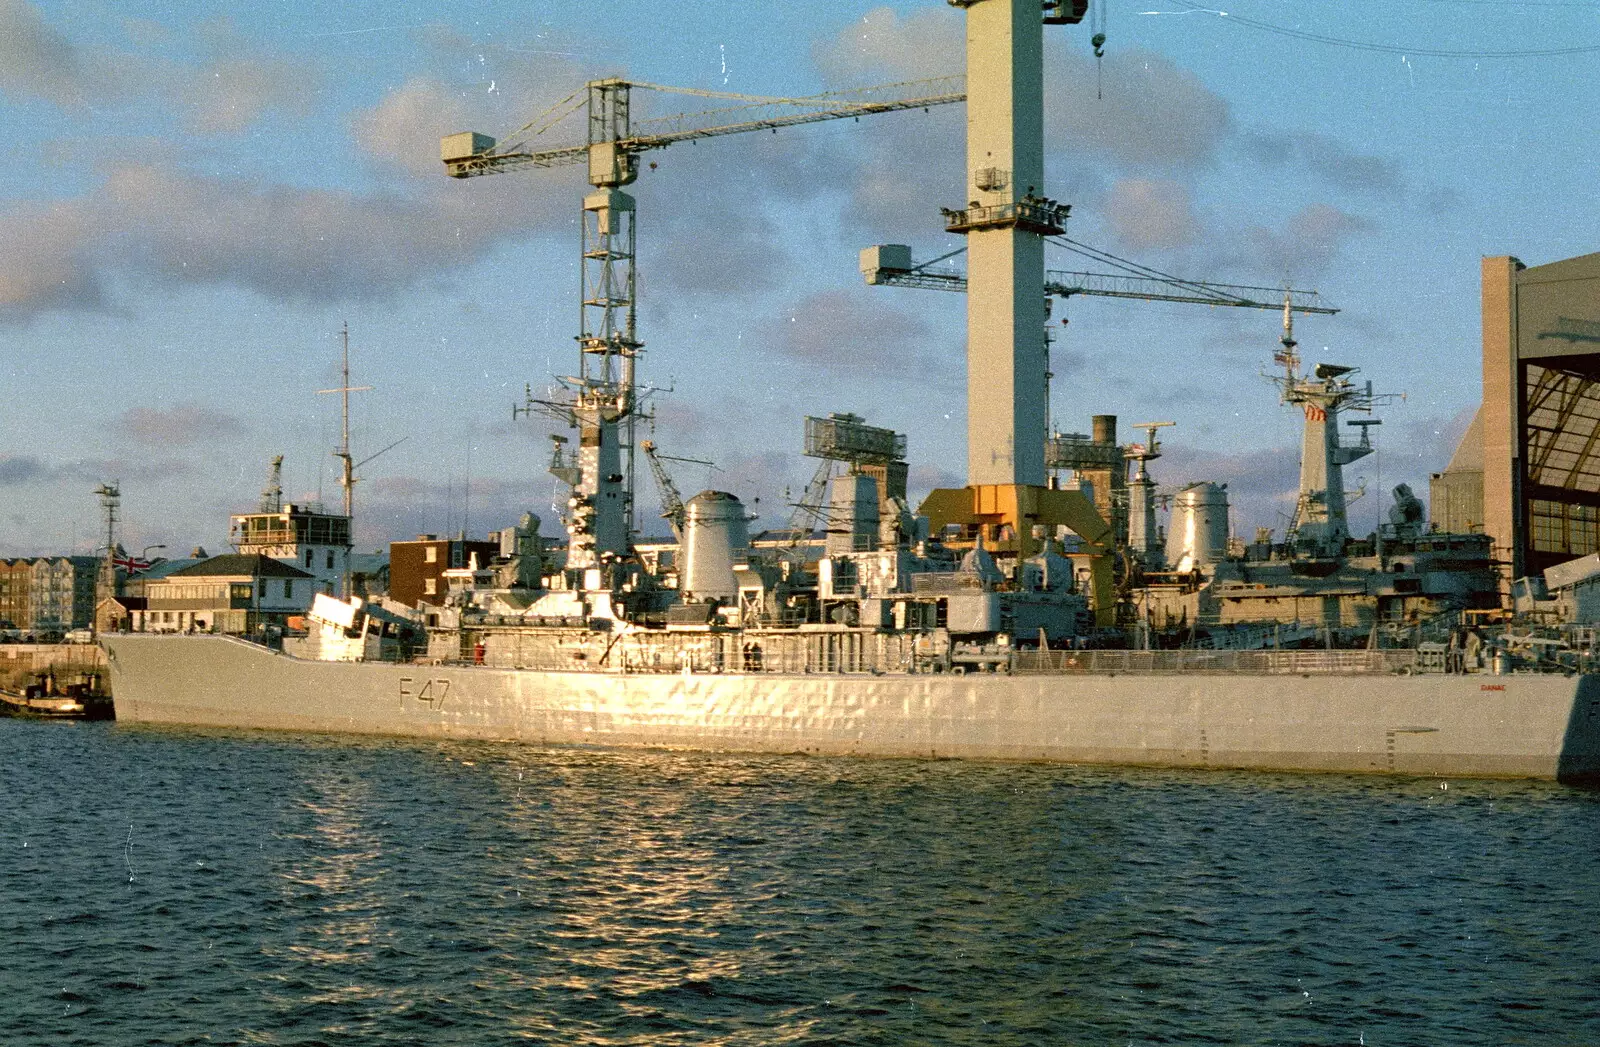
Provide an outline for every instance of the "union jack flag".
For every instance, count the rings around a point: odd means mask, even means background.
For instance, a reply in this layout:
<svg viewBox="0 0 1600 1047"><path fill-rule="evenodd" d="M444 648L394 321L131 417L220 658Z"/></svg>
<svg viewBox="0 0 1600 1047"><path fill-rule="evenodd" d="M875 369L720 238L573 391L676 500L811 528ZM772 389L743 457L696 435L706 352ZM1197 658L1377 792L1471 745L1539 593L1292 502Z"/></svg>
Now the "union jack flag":
<svg viewBox="0 0 1600 1047"><path fill-rule="evenodd" d="M132 553L119 553L112 558L113 565L117 568L121 569L130 576L149 569L153 565L153 561L144 560Z"/></svg>

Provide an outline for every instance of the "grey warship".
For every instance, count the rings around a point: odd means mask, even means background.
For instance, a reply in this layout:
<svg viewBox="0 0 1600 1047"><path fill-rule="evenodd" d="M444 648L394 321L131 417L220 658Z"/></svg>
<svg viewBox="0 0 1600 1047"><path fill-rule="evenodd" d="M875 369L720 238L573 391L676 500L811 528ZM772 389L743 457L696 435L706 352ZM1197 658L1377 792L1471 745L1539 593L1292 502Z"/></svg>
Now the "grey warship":
<svg viewBox="0 0 1600 1047"><path fill-rule="evenodd" d="M1588 779L1600 773L1600 684L1587 671L1598 652L1592 637L1495 622L1501 589L1487 536L1429 530L1409 489L1398 489L1389 522L1364 541L1349 535L1342 468L1371 450L1365 426L1354 444L1341 440L1341 414L1370 414L1383 400L1348 367L1322 364L1303 374L1294 345L1292 315L1313 309L1285 294L1278 397L1304 414L1300 495L1289 533L1245 544L1227 533L1227 490L1203 483L1179 491L1165 535L1157 525L1158 422L1141 443L1119 444L1113 417L1096 416L1091 435L1048 431L1048 347L1040 317L1044 240L1064 234L1069 207L1043 196L1041 27L1081 20L1083 4L952 0L967 20L968 203L944 212L946 230L966 237L968 314L968 482L909 505L905 437L851 414L807 418L804 451L821 462L805 521L755 542L742 501L720 490L682 499L658 470L674 542L646 550L633 531L636 450L661 463L634 435L640 411L633 295L633 161L623 82L591 84L591 122L605 137L585 152L595 190L583 203L584 305L578 368L562 396L524 404L577 434L558 438L550 471L569 487L561 544L544 541L537 516L499 532L500 557L450 570L447 606L420 619L375 602L318 596L307 633L270 646L231 636L103 635L119 722L584 744L672 746L775 752L1060 761L1163 766ZM472 132L446 138L441 157L457 176L490 173L498 161L540 163ZM906 248L888 244L862 253L869 283L917 275Z"/></svg>

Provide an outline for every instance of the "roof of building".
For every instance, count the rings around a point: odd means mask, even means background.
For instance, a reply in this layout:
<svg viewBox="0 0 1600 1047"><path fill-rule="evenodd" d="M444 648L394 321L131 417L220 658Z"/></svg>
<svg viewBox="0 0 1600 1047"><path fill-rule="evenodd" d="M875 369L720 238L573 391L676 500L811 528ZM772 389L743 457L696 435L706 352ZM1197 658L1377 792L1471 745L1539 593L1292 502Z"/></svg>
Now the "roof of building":
<svg viewBox="0 0 1600 1047"><path fill-rule="evenodd" d="M1481 411L1475 411L1472 419L1460 440L1446 469L1450 473L1469 471L1481 472L1484 468L1482 439Z"/></svg>
<svg viewBox="0 0 1600 1047"><path fill-rule="evenodd" d="M162 578L198 563L204 562L204 558L177 558L173 559L157 559L149 568L136 572L129 577L132 579L139 579L147 581Z"/></svg>
<svg viewBox="0 0 1600 1047"><path fill-rule="evenodd" d="M168 578L187 577L256 577L311 578L316 577L289 564L260 554L224 554L202 560L169 574Z"/></svg>
<svg viewBox="0 0 1600 1047"><path fill-rule="evenodd" d="M76 566L98 566L99 557L92 555L46 555L42 556L7 558L0 562L12 567L25 566L31 567L39 564L54 565L65 563L70 563Z"/></svg>
<svg viewBox="0 0 1600 1047"><path fill-rule="evenodd" d="M378 573L389 566L389 555L385 553L374 553L368 554L352 553L349 558L349 564L351 572L370 576Z"/></svg>

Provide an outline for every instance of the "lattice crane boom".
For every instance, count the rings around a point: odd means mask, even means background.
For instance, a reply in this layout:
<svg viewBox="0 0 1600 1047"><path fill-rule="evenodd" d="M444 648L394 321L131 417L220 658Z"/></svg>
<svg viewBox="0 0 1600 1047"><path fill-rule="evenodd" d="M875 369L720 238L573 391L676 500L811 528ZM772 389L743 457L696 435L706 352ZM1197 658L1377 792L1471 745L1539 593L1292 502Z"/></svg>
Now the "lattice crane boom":
<svg viewBox="0 0 1600 1047"><path fill-rule="evenodd" d="M640 445L645 454L661 496L663 511L660 516L669 522L676 536L681 541L687 510L679 491L665 464L669 461L686 464L713 467L713 463L706 460L660 454L655 443L646 439Z"/></svg>
<svg viewBox="0 0 1600 1047"><path fill-rule="evenodd" d="M657 455L656 446L653 441L645 440L641 444L661 496L663 511L661 516L669 522L676 536L681 539L683 525L685 517L685 507L680 494L666 467Z"/></svg>
<svg viewBox="0 0 1600 1047"><path fill-rule="evenodd" d="M761 98L677 89L617 79L589 83L589 131L587 143L532 150L518 140L503 146L490 136L468 131L443 138L440 154L450 177L467 178L529 167L547 168L589 162L591 184L604 187L630 184L637 176L636 154L685 141L948 104L965 101L964 78L953 76L789 99ZM746 105L648 119L633 127L629 118L632 88L646 88L714 97L745 99Z"/></svg>
<svg viewBox="0 0 1600 1047"><path fill-rule="evenodd" d="M1318 292L1191 280L1166 280L1154 277L1074 271L1048 270L1043 290L1046 295L1064 298L1081 295L1273 310L1284 310L1287 295L1289 308L1296 313L1334 315L1340 310L1318 304ZM898 245L882 245L864 250L861 268L867 284L908 287L964 293L967 288L967 276L955 270L910 264L909 250L901 248L902 254L894 253Z"/></svg>

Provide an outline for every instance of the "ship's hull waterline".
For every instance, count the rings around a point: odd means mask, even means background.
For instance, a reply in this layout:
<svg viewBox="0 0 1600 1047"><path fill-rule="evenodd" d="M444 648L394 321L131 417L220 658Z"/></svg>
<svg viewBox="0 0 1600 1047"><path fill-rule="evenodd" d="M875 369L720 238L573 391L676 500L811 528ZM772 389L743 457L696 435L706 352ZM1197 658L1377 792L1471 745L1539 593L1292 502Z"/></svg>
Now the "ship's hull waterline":
<svg viewBox="0 0 1600 1047"><path fill-rule="evenodd" d="M129 723L615 746L657 746L739 751L1017 760L1143 766L1544 778L1574 781L1600 777L1600 678L1550 675L1043 675L629 674L537 671L468 666L306 661L226 637L125 635L105 638L119 723Z"/></svg>

